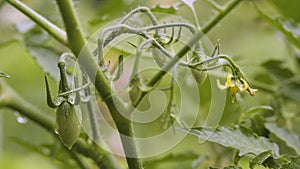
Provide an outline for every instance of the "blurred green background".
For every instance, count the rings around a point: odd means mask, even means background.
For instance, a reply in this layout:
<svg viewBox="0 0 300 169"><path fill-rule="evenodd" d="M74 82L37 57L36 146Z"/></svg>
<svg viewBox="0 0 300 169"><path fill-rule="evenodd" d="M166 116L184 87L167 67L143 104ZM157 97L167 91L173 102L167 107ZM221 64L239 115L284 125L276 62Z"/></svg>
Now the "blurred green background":
<svg viewBox="0 0 300 169"><path fill-rule="evenodd" d="M272 59L282 61L282 67L286 67L299 76L299 66L297 60L298 51L285 39L283 35L260 17L250 2L244 1L207 35L214 45L219 38L221 42L221 52L230 55L239 64L253 84L268 89L276 89L277 82L272 79L271 74L261 64ZM50 116L54 118L54 110L47 108L45 100L45 87L43 79L44 74L42 68L37 65L34 58L30 55L21 42L23 37L16 29L16 25L25 24L29 20L12 7L1 0L0 17L0 71L10 74L11 78L6 80L18 93ZM20 143L20 139L33 145L51 144L55 141L48 133L29 120L21 118L18 113L5 108L0 108L0 169L14 169L61 168L62 164L50 158L41 155ZM123 0L92 0L80 1L75 1L77 11L87 37L91 35L101 27L139 5L146 5L150 7L158 4L165 5L172 5L178 1L172 0L165 1L151 0L145 1ZM205 155L209 157L200 167L208 166L223 166L231 161L232 152L217 145L211 145L210 143L198 144L198 139L193 136L189 136L170 152L174 153L191 152L199 155ZM273 94L260 89L254 97L244 94L241 103L231 103L231 98L227 99L225 110L220 125L230 125L237 122L242 112L254 106L275 104ZM300 14L297 9L300 5L299 0L292 0L287 3L283 0L256 1L260 8L271 14L288 18L296 22L300 22ZM46 0L34 1L25 0L22 1L62 28L62 21L59 15L55 2ZM299 121L299 102L283 100L282 114L289 122L287 127L300 134L300 129L297 125ZM214 14L211 7L206 2L199 0L195 4L200 22L203 26ZM190 161L180 163L168 162L155 168L179 168L190 165ZM182 7L177 13L187 20L193 22L192 15L186 7ZM201 97L209 96L209 90L204 90L211 84L207 81L200 88ZM49 44L55 47L56 52L68 51L54 40L50 40ZM202 102L200 110L208 110L210 103ZM49 64L49 69L56 69L56 64ZM242 159L243 165L247 168L247 159ZM227 0L216 0L223 5ZM50 63L55 63L58 58L53 58ZM52 80L54 92L56 86Z"/></svg>

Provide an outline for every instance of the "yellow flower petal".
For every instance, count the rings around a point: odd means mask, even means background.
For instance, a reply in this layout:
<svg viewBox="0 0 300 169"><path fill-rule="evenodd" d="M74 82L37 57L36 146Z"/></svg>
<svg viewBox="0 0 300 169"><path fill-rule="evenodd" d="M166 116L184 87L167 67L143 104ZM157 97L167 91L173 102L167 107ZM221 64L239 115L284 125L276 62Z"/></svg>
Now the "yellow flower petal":
<svg viewBox="0 0 300 169"><path fill-rule="evenodd" d="M225 86L228 87L233 87L234 85L232 82L233 75L231 74L229 74L228 76L227 74Z"/></svg>

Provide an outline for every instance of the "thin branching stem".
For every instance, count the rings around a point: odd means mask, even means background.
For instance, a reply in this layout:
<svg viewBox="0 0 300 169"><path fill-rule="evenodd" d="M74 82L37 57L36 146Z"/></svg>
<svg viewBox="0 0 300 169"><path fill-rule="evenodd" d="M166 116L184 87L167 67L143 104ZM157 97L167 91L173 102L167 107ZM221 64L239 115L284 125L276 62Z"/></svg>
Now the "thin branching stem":
<svg viewBox="0 0 300 169"><path fill-rule="evenodd" d="M154 40L153 38L149 39L148 39L142 42L137 49L136 55L133 68L131 76L131 78L132 80L134 76L138 74L138 72L139 60L142 53L142 50Z"/></svg>
<svg viewBox="0 0 300 169"><path fill-rule="evenodd" d="M185 27L193 34L197 33L196 32L196 28L192 25L187 23L171 23L167 24L163 24L151 26L143 27L142 30L149 31L158 29L167 28L181 27Z"/></svg>
<svg viewBox="0 0 300 169"><path fill-rule="evenodd" d="M148 81L147 86L151 88L153 86L165 75L167 71L171 69L184 55L190 50L193 45L197 44L199 40L203 37L203 34L199 32L197 32L191 40L176 54L176 57L172 58L166 66L156 74ZM207 33L218 23L232 10L236 7L241 0L235 0L231 2L224 8L224 10L218 14L202 28L202 32L205 34ZM144 92L141 96L142 99L147 93L148 92ZM243 72L241 71L240 71L241 73Z"/></svg>
<svg viewBox="0 0 300 169"><path fill-rule="evenodd" d="M61 43L67 46L67 37L65 32L54 24L36 12L20 1L18 0L5 0L9 3L24 14L40 26L45 30L57 40Z"/></svg>
<svg viewBox="0 0 300 169"><path fill-rule="evenodd" d="M223 7L221 6L213 0L205 0L209 5L213 7L216 11L221 12L223 11Z"/></svg>
<svg viewBox="0 0 300 169"><path fill-rule="evenodd" d="M98 61L101 66L104 65L103 62L104 57L103 54L103 48L105 47L104 42L104 38L106 33L112 31L120 30L121 33L120 34L124 33L128 33L137 35L141 36L146 39L153 39L152 42L154 46L158 48L161 52L167 56L167 57L172 58L175 56L172 54L167 50L155 39L142 28L134 28L129 26L125 24L119 24L121 25L111 26L113 27L104 28L101 32L99 36L98 43L98 47L97 51L98 55ZM118 35L117 35L115 36L120 36Z"/></svg>
<svg viewBox="0 0 300 169"><path fill-rule="evenodd" d="M224 67L229 67L233 72L234 70L230 64L219 64L221 65L217 65L203 68L197 68L199 67L192 68L197 70L200 71L206 71L213 70Z"/></svg>
<svg viewBox="0 0 300 169"><path fill-rule="evenodd" d="M191 63L184 66L187 66L193 68L197 68L197 67L210 62L216 60L220 59L224 59L230 64L228 64L231 69L233 74L236 74L237 72L238 75L246 80L246 77L242 70L240 68L228 55L221 54L219 55L218 55L214 57L212 57L203 61L198 62L194 63Z"/></svg>
<svg viewBox="0 0 300 169"><path fill-rule="evenodd" d="M142 6L137 8L136 8L132 10L126 15L124 16L120 22L121 24L126 22L128 20L135 14L140 12L147 15L151 21L153 25L158 25L159 23L155 16L152 14L151 10L147 7Z"/></svg>
<svg viewBox="0 0 300 169"><path fill-rule="evenodd" d="M220 12L202 28L202 32L205 34L207 33L221 20L231 11L243 0L234 0L230 2L226 5L225 4L224 10L223 10Z"/></svg>

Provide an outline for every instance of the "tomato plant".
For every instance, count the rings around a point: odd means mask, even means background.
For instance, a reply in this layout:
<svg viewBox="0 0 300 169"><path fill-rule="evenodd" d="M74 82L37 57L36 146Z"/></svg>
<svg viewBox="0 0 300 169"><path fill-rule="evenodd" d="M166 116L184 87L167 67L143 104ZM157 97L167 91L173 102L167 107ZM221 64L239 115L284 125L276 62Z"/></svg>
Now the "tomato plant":
<svg viewBox="0 0 300 169"><path fill-rule="evenodd" d="M299 16L294 7L300 4L297 0L285 3L281 0L255 1L229 0L186 0L165 2L147 1L98 1L94 0L84 1L60 0L54 2L24 2L17 0L0 1L1 40L0 45L1 60L0 65L0 168L32 168L36 167L77 168L137 169L148 168L262 168L295 169L300 168L300 143L298 121L300 96L299 79ZM50 88L59 90L54 100ZM10 156L18 161L12 163Z"/></svg>

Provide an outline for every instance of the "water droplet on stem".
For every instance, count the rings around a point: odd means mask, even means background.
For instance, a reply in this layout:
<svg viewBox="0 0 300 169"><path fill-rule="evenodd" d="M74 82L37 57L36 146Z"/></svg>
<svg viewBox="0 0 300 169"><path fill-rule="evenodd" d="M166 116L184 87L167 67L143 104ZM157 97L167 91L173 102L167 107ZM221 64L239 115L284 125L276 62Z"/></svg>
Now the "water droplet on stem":
<svg viewBox="0 0 300 169"><path fill-rule="evenodd" d="M27 122L27 118L23 116L18 112L15 112L14 114L16 117L17 122L20 124L26 124Z"/></svg>

